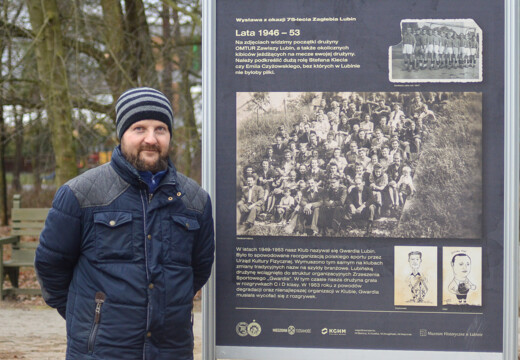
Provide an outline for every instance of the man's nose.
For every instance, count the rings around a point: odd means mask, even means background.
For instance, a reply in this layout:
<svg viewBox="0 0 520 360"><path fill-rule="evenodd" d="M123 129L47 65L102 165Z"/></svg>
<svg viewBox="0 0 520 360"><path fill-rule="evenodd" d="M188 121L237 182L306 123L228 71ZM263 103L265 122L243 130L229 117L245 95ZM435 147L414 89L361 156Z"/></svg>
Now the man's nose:
<svg viewBox="0 0 520 360"><path fill-rule="evenodd" d="M149 144L153 144L157 143L157 139L154 131L147 131L145 135L145 137L144 141Z"/></svg>

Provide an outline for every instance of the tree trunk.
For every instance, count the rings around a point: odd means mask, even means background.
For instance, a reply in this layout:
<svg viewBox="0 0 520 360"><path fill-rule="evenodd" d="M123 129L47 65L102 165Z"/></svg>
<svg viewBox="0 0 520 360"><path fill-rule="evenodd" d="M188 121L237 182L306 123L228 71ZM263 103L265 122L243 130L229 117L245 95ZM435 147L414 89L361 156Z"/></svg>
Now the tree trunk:
<svg viewBox="0 0 520 360"><path fill-rule="evenodd" d="M36 140L38 138L38 134L42 133L43 129L41 119L41 113L42 112L38 111L32 127L32 133L31 152L32 156L31 160L33 173L35 194L38 194L41 190L41 159L42 155L41 146L41 142Z"/></svg>
<svg viewBox="0 0 520 360"><path fill-rule="evenodd" d="M55 0L26 0L28 7L33 32L38 35L35 39L35 45L40 85L50 126L52 142L56 165L56 176L55 181L58 186L77 175L75 145L72 132L71 105L69 94L61 32L61 23Z"/></svg>
<svg viewBox="0 0 520 360"><path fill-rule="evenodd" d="M126 90L134 86L135 77L132 72L133 57L128 50L129 46L125 37L125 22L121 5L120 0L101 0L103 15L103 25L101 28L102 35L107 49L105 56L114 58L113 67L105 69L105 78L115 100Z"/></svg>
<svg viewBox="0 0 520 360"><path fill-rule="evenodd" d="M174 67L172 59L173 59L172 41L173 42L170 20L171 22L171 14L170 7L164 2L161 14L162 20L163 42L162 61L163 65L162 84L162 91L175 107L173 87L173 73ZM177 142L172 140L170 148L170 155L173 160L177 157ZM175 115L172 125L172 138L175 131Z"/></svg>
<svg viewBox="0 0 520 360"><path fill-rule="evenodd" d="M7 189L5 167L5 141L6 141L3 111L3 105L0 100L0 221L2 225L7 225L8 223L7 193Z"/></svg>
<svg viewBox="0 0 520 360"><path fill-rule="evenodd" d="M20 180L23 164L23 156L22 152L23 148L23 111L21 114L18 110L17 107L13 107L17 110L14 111L15 125L15 132L14 136L15 144L15 154L14 158L13 179L12 184L14 192L19 194L22 189L21 180Z"/></svg>
<svg viewBox="0 0 520 360"><path fill-rule="evenodd" d="M192 165L194 159L200 151L200 137L197 129L195 117L193 100L191 91L190 72L193 61L193 54L190 47L181 47L178 52L178 57L179 71L181 72L179 112L184 122L185 144L183 151L183 170L188 177L191 173ZM180 30L179 14L174 9L173 14L173 18L175 22L174 38L176 44L181 43L182 41Z"/></svg>
<svg viewBox="0 0 520 360"><path fill-rule="evenodd" d="M159 88L159 82L155 66L155 61L151 38L145 12L144 5L142 0L125 0L126 14L126 24L129 38L132 45L130 48L135 50L135 68L137 71L137 77L139 85L149 86L155 88Z"/></svg>

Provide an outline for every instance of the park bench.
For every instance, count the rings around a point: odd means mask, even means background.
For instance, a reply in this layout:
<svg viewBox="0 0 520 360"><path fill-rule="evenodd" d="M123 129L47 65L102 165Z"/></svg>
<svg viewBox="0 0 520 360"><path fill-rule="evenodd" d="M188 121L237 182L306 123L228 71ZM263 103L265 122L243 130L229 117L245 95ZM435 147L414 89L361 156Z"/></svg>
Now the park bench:
<svg viewBox="0 0 520 360"><path fill-rule="evenodd" d="M21 200L21 196L17 194L13 199L13 207L11 211L12 226L10 236L0 237L0 299L2 300L6 295L27 294L32 295L41 294L41 290L32 288L19 288L19 275L21 267L34 267L35 251L39 243L38 239L44 225L45 220L49 211L49 208L23 208L20 206ZM4 245L11 244L11 259L6 261L3 260ZM7 274L13 287L4 289L4 279ZM30 236L32 239L25 239ZM35 237L37 241L33 241Z"/></svg>

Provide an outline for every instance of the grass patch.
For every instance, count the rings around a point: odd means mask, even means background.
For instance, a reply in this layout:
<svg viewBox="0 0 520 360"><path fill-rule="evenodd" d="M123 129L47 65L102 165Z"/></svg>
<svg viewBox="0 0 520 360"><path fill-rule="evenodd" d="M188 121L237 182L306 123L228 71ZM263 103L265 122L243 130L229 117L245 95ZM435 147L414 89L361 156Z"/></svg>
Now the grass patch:
<svg viewBox="0 0 520 360"><path fill-rule="evenodd" d="M437 115L437 124L432 126L431 133L425 144L416 168L414 180L417 192L404 211L399 225L394 236L401 237L466 238L479 238L481 234L482 200L482 99L479 93L467 93L461 98L454 98L441 108Z"/></svg>

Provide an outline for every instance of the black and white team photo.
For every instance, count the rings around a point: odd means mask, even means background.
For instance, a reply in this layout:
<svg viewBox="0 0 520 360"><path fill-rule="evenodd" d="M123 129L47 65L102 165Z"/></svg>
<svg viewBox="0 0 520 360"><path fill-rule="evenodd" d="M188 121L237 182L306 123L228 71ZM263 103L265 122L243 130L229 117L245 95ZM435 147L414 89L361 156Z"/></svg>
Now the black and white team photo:
<svg viewBox="0 0 520 360"><path fill-rule="evenodd" d="M258 92L254 93L237 93L237 150L236 209L237 235L363 237L435 237L478 238L480 234L480 219L482 208L481 147L482 125L482 99L480 93L407 92L335 92L297 93Z"/></svg>
<svg viewBox="0 0 520 360"><path fill-rule="evenodd" d="M389 54L390 80L396 82L461 82L482 81L482 33L473 20L402 20L401 25L401 43L390 47Z"/></svg>

